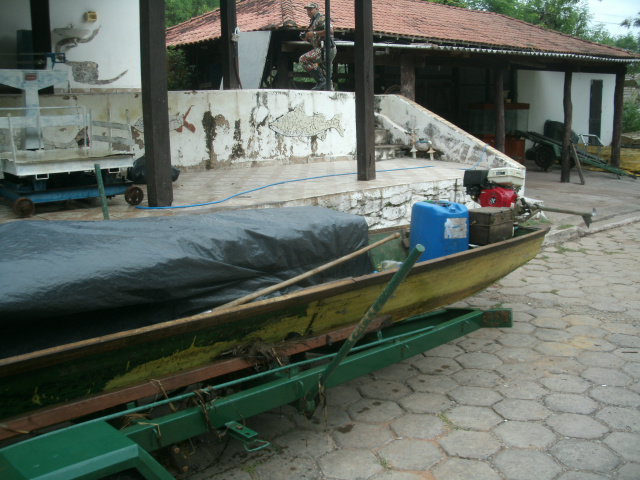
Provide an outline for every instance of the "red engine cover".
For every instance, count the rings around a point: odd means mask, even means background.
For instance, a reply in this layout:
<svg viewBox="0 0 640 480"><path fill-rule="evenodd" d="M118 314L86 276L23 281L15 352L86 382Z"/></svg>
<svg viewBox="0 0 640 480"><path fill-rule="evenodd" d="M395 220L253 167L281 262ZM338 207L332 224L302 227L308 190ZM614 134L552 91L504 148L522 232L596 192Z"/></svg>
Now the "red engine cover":
<svg viewBox="0 0 640 480"><path fill-rule="evenodd" d="M499 187L493 187L495 188L482 190L479 196L478 201L482 207L511 207L515 206L516 200L516 192L512 190Z"/></svg>

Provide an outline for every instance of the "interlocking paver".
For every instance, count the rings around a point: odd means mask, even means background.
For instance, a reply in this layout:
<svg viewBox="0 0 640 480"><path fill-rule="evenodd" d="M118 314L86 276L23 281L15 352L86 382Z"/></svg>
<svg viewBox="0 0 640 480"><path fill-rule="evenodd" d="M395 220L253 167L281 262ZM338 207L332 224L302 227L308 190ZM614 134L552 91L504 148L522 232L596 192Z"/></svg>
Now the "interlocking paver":
<svg viewBox="0 0 640 480"><path fill-rule="evenodd" d="M424 440L410 439L399 439L389 444L378 451L379 456L389 461L395 468L407 470L417 470L424 471L429 469L444 459L442 452L430 442Z"/></svg>
<svg viewBox="0 0 640 480"><path fill-rule="evenodd" d="M322 478L320 470L316 462L300 458L293 459L291 458L275 458L253 467L258 478L281 478L291 480L305 480L318 479ZM233 477L221 477L227 480ZM247 479L252 478L247 475Z"/></svg>
<svg viewBox="0 0 640 480"><path fill-rule="evenodd" d="M464 368L469 369L481 369L492 370L503 364L502 361L496 356L490 353L478 352L471 353L465 353L460 355L455 358L458 363Z"/></svg>
<svg viewBox="0 0 640 480"><path fill-rule="evenodd" d="M390 423L390 427L395 434L400 438L433 439L443 434L446 428L445 423L435 415L413 414L405 414Z"/></svg>
<svg viewBox="0 0 640 480"><path fill-rule="evenodd" d="M336 428L333 432L332 436L336 444L341 447L352 448L371 449L380 447L388 443L394 439L393 435L386 426L357 422L359 423L352 423Z"/></svg>
<svg viewBox="0 0 640 480"><path fill-rule="evenodd" d="M351 450L345 449L332 452L318 460L318 464L322 472L325 476L342 480L352 480L358 478L368 478L384 470L379 460L373 453L363 450Z"/></svg>
<svg viewBox="0 0 640 480"><path fill-rule="evenodd" d="M640 463L640 433L618 432L613 432L602 441L612 450L626 460L638 463ZM640 474L640 470L638 470L638 474Z"/></svg>
<svg viewBox="0 0 640 480"><path fill-rule="evenodd" d="M550 392L536 382L525 380L515 380L498 385L497 390L505 397L510 398L528 400L538 400Z"/></svg>
<svg viewBox="0 0 640 480"><path fill-rule="evenodd" d="M447 396L439 394L416 392L400 400L399 403L405 410L411 413L431 413L436 414L451 408L454 404Z"/></svg>
<svg viewBox="0 0 640 480"><path fill-rule="evenodd" d="M590 417L586 415L582 415L570 413L554 415L546 419L546 424L559 434L566 437L588 439L595 439L600 438L608 432L608 428Z"/></svg>
<svg viewBox="0 0 640 480"><path fill-rule="evenodd" d="M618 469L616 479L619 480L638 480L638 472L640 472L640 463L627 463Z"/></svg>
<svg viewBox="0 0 640 480"><path fill-rule="evenodd" d="M411 378L406 381L407 385L416 392L441 393L445 393L457 387L458 383L449 376L441 375L426 375L420 374Z"/></svg>
<svg viewBox="0 0 640 480"><path fill-rule="evenodd" d="M532 448L541 449L549 446L557 439L556 435L550 430L542 425L532 422L509 421L501 424L492 431L499 438L509 447L513 447L527 449Z"/></svg>
<svg viewBox="0 0 640 480"><path fill-rule="evenodd" d="M596 472L609 472L616 468L619 462L618 458L608 449L601 444L592 441L567 439L569 440L561 440L550 449L550 453L563 464L572 469Z"/></svg>
<svg viewBox="0 0 640 480"><path fill-rule="evenodd" d="M607 386L600 387L597 387L590 390L589 395L594 399L600 402L612 405L624 407L636 407L640 406L640 395L627 389L619 387Z"/></svg>
<svg viewBox="0 0 640 480"><path fill-rule="evenodd" d="M500 450L501 446L497 439L489 433L483 432L457 430L459 431L454 431L439 439L438 442L443 449L449 456L470 459L485 460Z"/></svg>
<svg viewBox="0 0 640 480"><path fill-rule="evenodd" d="M493 409L504 418L508 420L523 420L527 421L532 420L543 420L552 414L552 412L540 403L535 401L507 398L498 403L493 406Z"/></svg>
<svg viewBox="0 0 640 480"><path fill-rule="evenodd" d="M598 404L589 398L575 394L569 394L555 393L547 396L544 400L545 405L553 411L558 412L581 414L588 415L594 412L598 408Z"/></svg>
<svg viewBox="0 0 640 480"><path fill-rule="evenodd" d="M452 374L462 369L461 367L455 360L444 357L430 357L418 356L410 360L411 364L422 373L429 374Z"/></svg>
<svg viewBox="0 0 640 480"><path fill-rule="evenodd" d="M480 387L460 386L448 392L448 396L461 405L490 406L502 399L502 396L498 393L491 389Z"/></svg>
<svg viewBox="0 0 640 480"><path fill-rule="evenodd" d="M394 402L369 399L364 399L351 405L348 409L349 416L356 421L362 421L376 423L388 422L405 412Z"/></svg>
<svg viewBox="0 0 640 480"><path fill-rule="evenodd" d="M586 370L581 373L581 376L597 385L606 386L625 386L632 382L632 378L618 371L613 369L594 367Z"/></svg>
<svg viewBox="0 0 640 480"><path fill-rule="evenodd" d="M496 456L494 463L503 475L509 479L518 480L551 480L561 472L561 468L552 458L545 454L537 451L527 450L510 449L502 452Z"/></svg>
<svg viewBox="0 0 640 480"><path fill-rule="evenodd" d="M541 379L540 382L551 391L569 393L584 393L590 386L589 382L577 376L573 375L559 374L560 375L555 375Z"/></svg>
<svg viewBox="0 0 640 480"><path fill-rule="evenodd" d="M488 430L497 425L503 421L497 414L487 407L460 406L454 408L446 413L446 418L455 425L459 427L478 430Z"/></svg>
<svg viewBox="0 0 640 480"><path fill-rule="evenodd" d="M499 305L514 309L514 328L481 330L328 391L326 412L320 407L309 421L298 415L287 405L246 421L259 426L261 437L272 441L272 447L248 455L238 442L229 443L213 475L192 471L188 480L254 480L258 478L300 479L449 480L459 479L490 480L597 480L605 478L637 480L640 475L640 301L636 299L640 286L640 223L627 226L625 231L607 231L581 238L567 245L576 252L565 252L555 247L545 247L542 255L509 276L503 284L513 287L490 289L456 305L460 307ZM214 456L202 464L214 464ZM619 251L607 256L602 251Z"/></svg>
<svg viewBox="0 0 640 480"><path fill-rule="evenodd" d="M445 462L434 469L433 472L434 477L438 480L472 479L477 480L499 480L500 476L485 463L479 461L454 458L450 458Z"/></svg>
<svg viewBox="0 0 640 480"><path fill-rule="evenodd" d="M500 376L493 372L488 370L484 370L468 368L453 374L452 378L461 385L483 387L493 387L501 382Z"/></svg>
<svg viewBox="0 0 640 480"><path fill-rule="evenodd" d="M397 400L407 396L411 393L411 389L404 384L399 382L384 380L378 380L359 387L359 390L363 398L368 398L390 400Z"/></svg>

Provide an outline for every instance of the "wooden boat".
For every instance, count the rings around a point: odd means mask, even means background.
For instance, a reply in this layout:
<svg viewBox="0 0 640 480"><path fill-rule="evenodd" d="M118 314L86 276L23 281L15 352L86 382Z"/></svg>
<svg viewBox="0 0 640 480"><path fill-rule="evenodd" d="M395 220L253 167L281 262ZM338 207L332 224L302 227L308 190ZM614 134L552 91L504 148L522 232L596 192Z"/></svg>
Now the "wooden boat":
<svg viewBox="0 0 640 480"><path fill-rule="evenodd" d="M231 307L36 351L0 360L0 390L3 400L0 410L0 440L153 395L165 395L168 391L254 366L256 362L248 352L253 350L275 359L345 339L394 275L395 269L322 284L282 296ZM490 286L537 255L547 230L517 228L514 238L435 259L417 263L380 313L380 322L399 322L410 317L460 301ZM408 227L370 232L370 242L375 242L393 232L402 233L398 238L372 251L371 258L374 265L382 259L402 260L407 254Z"/></svg>

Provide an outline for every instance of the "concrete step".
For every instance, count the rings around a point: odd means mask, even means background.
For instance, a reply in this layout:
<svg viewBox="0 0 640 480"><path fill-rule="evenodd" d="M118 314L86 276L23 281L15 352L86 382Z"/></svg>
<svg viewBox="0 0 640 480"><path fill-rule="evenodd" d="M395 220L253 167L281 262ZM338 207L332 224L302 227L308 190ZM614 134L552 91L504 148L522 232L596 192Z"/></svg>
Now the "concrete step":
<svg viewBox="0 0 640 480"><path fill-rule="evenodd" d="M390 133L388 129L379 128L375 128L375 137L374 142L376 146L378 145L382 145L389 144L390 140Z"/></svg>
<svg viewBox="0 0 640 480"><path fill-rule="evenodd" d="M375 162L389 160L396 158L399 156L402 157L403 155L403 150L405 150L405 146L394 144L390 145L389 144L385 145L375 145Z"/></svg>

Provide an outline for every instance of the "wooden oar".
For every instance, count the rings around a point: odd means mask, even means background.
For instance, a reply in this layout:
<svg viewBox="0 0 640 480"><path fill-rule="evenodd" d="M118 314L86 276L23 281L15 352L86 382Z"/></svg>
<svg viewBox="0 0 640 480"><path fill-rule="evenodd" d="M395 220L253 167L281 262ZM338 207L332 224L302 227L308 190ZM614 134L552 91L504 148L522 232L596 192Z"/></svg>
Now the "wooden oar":
<svg viewBox="0 0 640 480"><path fill-rule="evenodd" d="M295 277L245 296L210 310L215 311L246 303L256 298L273 292L298 282L306 278L349 260L376 247L399 237L399 232L392 235L350 254L347 255Z"/></svg>

